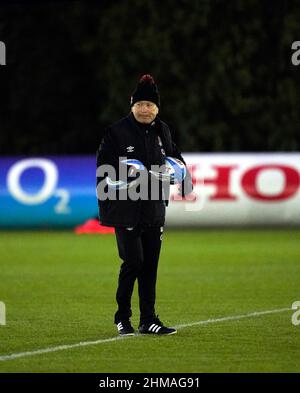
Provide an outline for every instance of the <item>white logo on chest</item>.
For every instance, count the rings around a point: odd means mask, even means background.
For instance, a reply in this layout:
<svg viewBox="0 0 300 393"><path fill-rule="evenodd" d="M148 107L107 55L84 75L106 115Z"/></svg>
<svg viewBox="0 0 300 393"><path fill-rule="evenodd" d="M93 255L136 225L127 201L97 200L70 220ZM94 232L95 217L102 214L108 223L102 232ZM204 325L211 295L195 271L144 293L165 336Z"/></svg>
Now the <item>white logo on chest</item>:
<svg viewBox="0 0 300 393"><path fill-rule="evenodd" d="M130 153L134 151L134 146L130 146L126 147L127 152Z"/></svg>

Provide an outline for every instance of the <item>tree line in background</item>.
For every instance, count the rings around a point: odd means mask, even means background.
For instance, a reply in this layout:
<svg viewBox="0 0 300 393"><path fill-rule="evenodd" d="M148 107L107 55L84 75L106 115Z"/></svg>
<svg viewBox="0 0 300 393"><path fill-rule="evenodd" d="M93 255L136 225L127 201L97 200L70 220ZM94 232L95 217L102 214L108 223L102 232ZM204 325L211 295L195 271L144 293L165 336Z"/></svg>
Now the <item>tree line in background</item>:
<svg viewBox="0 0 300 393"><path fill-rule="evenodd" d="M291 42L298 40L300 10L296 0L271 2L258 0L228 1L155 0L149 1L131 0L125 1L80 2L10 3L0 6L0 40L6 43L7 65L0 67L1 86L0 133L0 154L30 155L35 154L93 154L100 142L103 131L107 125L126 115L130 111L129 101L139 76L150 72L156 80L161 94L161 117L170 125L175 139L183 151L217 152L248 151L300 151L299 118L300 88L300 68L291 63Z"/></svg>

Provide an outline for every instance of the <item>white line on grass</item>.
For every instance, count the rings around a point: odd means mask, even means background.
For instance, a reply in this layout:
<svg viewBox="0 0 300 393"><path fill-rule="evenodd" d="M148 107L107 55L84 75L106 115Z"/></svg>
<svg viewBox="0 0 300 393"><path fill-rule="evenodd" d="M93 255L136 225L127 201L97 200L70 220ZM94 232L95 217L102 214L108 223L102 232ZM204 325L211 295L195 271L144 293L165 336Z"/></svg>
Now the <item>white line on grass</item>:
<svg viewBox="0 0 300 393"><path fill-rule="evenodd" d="M17 353L13 353L8 355L4 355L0 356L0 361L11 360L31 356L54 352L71 349L75 348L88 346L101 344L121 340L132 337L138 337L142 335L136 334L135 336L119 337L121 336L111 338L95 340L96 341L89 341L81 342L73 344L63 345L30 351ZM280 309L277 309L255 312L240 315L230 316L219 318L211 319L179 325L175 326L176 329L181 329L194 326L200 325L204 325L212 323L224 322L225 321L236 320L253 317L270 314L278 313L286 311L291 310L291 308L284 308Z"/></svg>
<svg viewBox="0 0 300 393"><path fill-rule="evenodd" d="M281 308L283 309L265 310L267 311L254 312L246 314L241 315L231 316L213 319L210 319L202 321L194 322L186 324L177 325L175 329L180 329L188 327L190 327L198 325L203 325L211 323L215 323L220 322L232 320L237 320L245 318L254 317L263 315L268 314L278 313L286 311L291 310L291 308Z"/></svg>

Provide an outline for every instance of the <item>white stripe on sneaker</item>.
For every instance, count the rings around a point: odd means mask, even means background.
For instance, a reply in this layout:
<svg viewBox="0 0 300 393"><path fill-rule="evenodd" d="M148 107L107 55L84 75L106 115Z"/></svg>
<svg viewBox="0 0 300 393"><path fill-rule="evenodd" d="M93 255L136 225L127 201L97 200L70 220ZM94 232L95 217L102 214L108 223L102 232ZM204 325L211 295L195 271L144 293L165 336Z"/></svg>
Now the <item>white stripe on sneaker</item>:
<svg viewBox="0 0 300 393"><path fill-rule="evenodd" d="M162 327L156 324L152 324L149 328L148 330L154 333L157 333L161 328Z"/></svg>

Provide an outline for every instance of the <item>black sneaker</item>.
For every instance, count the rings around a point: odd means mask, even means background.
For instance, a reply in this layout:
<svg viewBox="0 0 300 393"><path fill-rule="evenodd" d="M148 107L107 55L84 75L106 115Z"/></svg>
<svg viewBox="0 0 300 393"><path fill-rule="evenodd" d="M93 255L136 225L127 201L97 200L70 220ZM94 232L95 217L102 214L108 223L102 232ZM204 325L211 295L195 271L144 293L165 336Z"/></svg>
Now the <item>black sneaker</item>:
<svg viewBox="0 0 300 393"><path fill-rule="evenodd" d="M124 320L122 321L118 321L120 322L116 324L117 326L118 331L120 336L129 336L134 335L134 330L129 320Z"/></svg>
<svg viewBox="0 0 300 393"><path fill-rule="evenodd" d="M148 334L167 335L176 334L177 332L176 328L171 328L164 326L162 322L158 319L158 315L149 323L144 324L140 325L139 329L139 333L144 334Z"/></svg>

